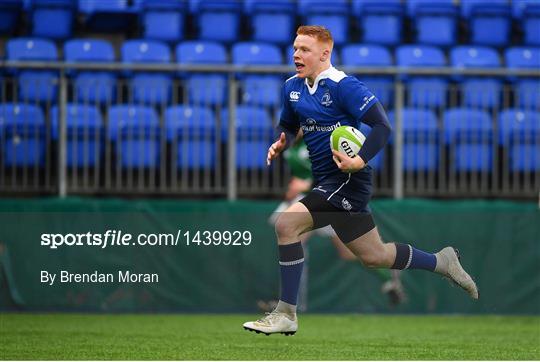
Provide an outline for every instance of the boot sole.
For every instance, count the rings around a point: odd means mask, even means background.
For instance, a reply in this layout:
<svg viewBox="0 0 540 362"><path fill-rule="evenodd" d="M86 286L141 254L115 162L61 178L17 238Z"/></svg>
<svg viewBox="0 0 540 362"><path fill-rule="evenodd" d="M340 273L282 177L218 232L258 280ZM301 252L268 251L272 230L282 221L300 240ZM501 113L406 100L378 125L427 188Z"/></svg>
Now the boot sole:
<svg viewBox="0 0 540 362"><path fill-rule="evenodd" d="M293 335L297 332L296 331L280 332L265 332L254 329L247 327L244 326L243 328L248 331L257 333L258 334L264 334L268 336L271 334L283 334L287 336Z"/></svg>

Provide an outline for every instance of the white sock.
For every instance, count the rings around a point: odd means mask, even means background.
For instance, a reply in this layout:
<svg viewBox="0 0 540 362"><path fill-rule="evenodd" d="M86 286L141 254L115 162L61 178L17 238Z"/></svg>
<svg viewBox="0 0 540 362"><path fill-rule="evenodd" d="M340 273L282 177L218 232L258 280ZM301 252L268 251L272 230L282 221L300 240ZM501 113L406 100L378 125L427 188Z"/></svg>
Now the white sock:
<svg viewBox="0 0 540 362"><path fill-rule="evenodd" d="M446 256L438 252L439 253L435 253L436 259L437 260L436 265L434 271L437 273L441 274L446 275L448 271L448 266L449 262Z"/></svg>
<svg viewBox="0 0 540 362"><path fill-rule="evenodd" d="M282 313L284 313L294 318L296 314L296 310L297 306L279 300L279 301L275 309L275 311Z"/></svg>

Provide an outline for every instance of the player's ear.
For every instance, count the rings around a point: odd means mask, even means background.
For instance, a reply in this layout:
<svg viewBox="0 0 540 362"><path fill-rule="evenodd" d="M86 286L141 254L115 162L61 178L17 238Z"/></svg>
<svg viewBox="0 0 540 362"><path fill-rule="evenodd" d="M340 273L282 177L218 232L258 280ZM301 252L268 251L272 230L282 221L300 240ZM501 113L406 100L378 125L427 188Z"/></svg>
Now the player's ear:
<svg viewBox="0 0 540 362"><path fill-rule="evenodd" d="M329 48L325 48L323 51L322 55L321 56L320 60L323 62L329 59L330 57L330 52Z"/></svg>

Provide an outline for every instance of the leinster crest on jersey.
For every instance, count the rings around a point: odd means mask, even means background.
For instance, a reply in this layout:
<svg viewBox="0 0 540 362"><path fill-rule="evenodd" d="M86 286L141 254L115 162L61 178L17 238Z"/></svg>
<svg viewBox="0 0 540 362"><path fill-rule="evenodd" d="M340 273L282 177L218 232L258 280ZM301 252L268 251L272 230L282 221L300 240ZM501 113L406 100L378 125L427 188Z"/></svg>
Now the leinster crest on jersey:
<svg viewBox="0 0 540 362"><path fill-rule="evenodd" d="M321 104L327 107L331 105L333 101L332 100L329 92L326 92L323 96L321 100Z"/></svg>

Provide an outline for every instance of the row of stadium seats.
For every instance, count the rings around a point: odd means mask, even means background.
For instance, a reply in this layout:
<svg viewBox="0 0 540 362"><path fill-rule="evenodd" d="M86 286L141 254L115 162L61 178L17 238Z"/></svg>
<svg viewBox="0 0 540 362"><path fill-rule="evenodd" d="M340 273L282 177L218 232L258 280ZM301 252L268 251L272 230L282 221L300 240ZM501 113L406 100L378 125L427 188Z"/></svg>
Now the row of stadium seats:
<svg viewBox="0 0 540 362"><path fill-rule="evenodd" d="M440 152L439 142L448 147L451 162L455 170L471 172L492 170L494 157L494 145L504 146L508 162L507 169L513 172L535 172L540 171L540 113L515 109L506 109L501 112L494 123L488 113L482 111L463 108L451 108L444 112L441 125L433 111L407 108L402 113L404 142L403 151L404 171L436 171L439 167L440 162L439 158ZM395 112L388 112L392 123L395 119Z"/></svg>
<svg viewBox="0 0 540 362"><path fill-rule="evenodd" d="M498 108L501 102L503 81L515 83L516 106L526 108L540 108L539 80L535 78L518 78L510 76L505 79L475 77L409 76L402 79L409 84L409 104L414 106L441 107L447 105L448 91L450 81L462 84L462 105L474 107ZM448 62L444 50L432 46L406 45L396 48L395 63L391 52L383 46L373 45L351 44L343 47L339 57L343 66L359 66L382 67L396 65L404 67L442 67L450 64L456 68L496 68L502 66L499 54L495 49L487 47L458 46L450 49ZM130 79L135 103L161 104L170 102L172 92L174 73L165 73L73 71L68 74L74 78L74 99L78 101L103 104L116 102L116 80L120 76ZM182 72L176 75L185 81L189 101L196 104L223 104L226 100L226 76L222 74L190 74ZM56 100L57 90L57 73L50 71L22 70L18 72L12 70L10 74L18 78L19 86L19 98L28 101L47 102ZM283 75L245 75L241 77L244 103L277 106L280 102L279 98ZM180 64L228 64L229 58L225 46L215 42L187 41L177 45L175 49L176 61ZM230 62L236 65L282 65L283 58L279 47L268 43L242 42L231 46ZM111 44L103 40L89 39L76 39L65 42L63 49L64 59L69 62L111 62L115 60L115 53ZM172 61L169 47L164 42L143 40L129 40L122 45L121 58L123 63L168 63ZM7 59L23 61L32 60L54 61L58 59L56 47L51 41L43 39L21 38L8 41L6 47ZM509 69L538 69L540 65L540 47L512 47L504 51L504 62ZM368 85L385 105L391 105L394 79L390 77L364 76L359 78ZM288 59L292 59L292 51L290 47Z"/></svg>
<svg viewBox="0 0 540 362"><path fill-rule="evenodd" d="M130 6L128 0L27 0L27 7L33 26L32 35L65 40L71 36L77 11L84 15L85 23L88 29L97 31L126 30L135 22L140 23L145 38L176 42L185 38L186 17L196 15L197 39L227 42L240 41L241 14L245 13L251 29L252 40L272 42L283 44L289 43L297 23L326 25L332 32L337 45L357 40L364 42L391 45L402 44L404 18L409 17L413 20L417 43L445 46L455 45L458 40L458 19L465 18L469 28L471 43L496 46L504 46L511 43L510 35L513 17L524 32L523 44L540 45L540 4L535 0L463 0L456 6L453 0L409 0L405 2L398 0L334 0L330 2L323 0L289 0L267 1L247 0L243 2L235 0L192 0L188 3L180 0L134 0ZM0 7L1 31L9 32L16 28L16 20L23 4L18 0L4 0ZM353 20L364 35L359 39L349 39Z"/></svg>
<svg viewBox="0 0 540 362"><path fill-rule="evenodd" d="M213 168L216 161L216 144L219 139L226 143L228 131L228 109L223 109L220 115L222 121L220 130L216 129L217 122L213 112L209 109L201 107L174 106L166 109L164 113L164 125L167 142L177 143L177 166L192 168ZM157 167L159 158L161 131L158 113L151 107L123 105L117 105L109 108L107 120L107 140L117 143L116 153L119 162L123 168L148 168ZM44 166L46 124L44 114L40 107L30 105L0 104L0 132L4 140L4 165L10 167L20 167L36 165ZM95 167L103 156L105 133L103 117L98 109L92 106L68 104L66 109L67 147L67 166L72 167ZM270 115L262 108L240 106L236 108L237 144L237 165L241 168L262 168L266 155L266 149L273 136L273 127ZM59 136L58 128L60 113L59 107L55 106L51 110L51 135L53 141L57 141Z"/></svg>
<svg viewBox="0 0 540 362"><path fill-rule="evenodd" d="M390 66L394 64L404 66L445 66L449 64L456 67L499 67L505 64L510 68L540 68L540 47L520 46L506 48L503 52L504 63L499 53L495 48L477 45L465 45L452 47L448 52L449 61L443 48L419 44L408 44L395 48L395 62L391 50L385 46L370 44L350 44L334 49L332 63L355 66ZM281 47L265 42L240 42L232 44L230 49L221 43L209 41L185 41L177 44L174 48L174 56L179 64L199 63L212 64L223 64L230 63L242 65L248 64L275 65L292 63L293 51L292 44L286 48L285 61ZM67 40L62 46L63 60L70 62L112 62L116 60L116 52L112 44L106 40L89 38ZM38 60L49 61L62 60L54 42L41 38L12 38L5 43L6 60ZM168 44L160 41L141 39L133 39L124 42L120 48L121 60L126 63L168 63L174 61Z"/></svg>
<svg viewBox="0 0 540 362"><path fill-rule="evenodd" d="M259 11L269 9L273 5L278 8L283 8L288 5L292 5L291 10L301 15L305 15L311 11L313 6L320 6L326 1L320 0L219 0L165 0L158 2L154 0L2 0L2 4L6 9L10 7L34 12L36 8L47 6L56 7L69 7L75 11L86 13L92 13L102 11L111 11L133 13L133 12L144 13L151 9L179 9L193 14L212 9L220 9L219 6L248 15L252 15ZM394 5L399 4L407 16L414 16L422 6L437 3L453 4L459 10L462 17L468 18L472 15L475 8L490 5L503 5L511 7L511 15L515 18L522 18L527 7L538 4L538 0L335 0L333 6L344 7L355 15L360 15L373 4Z"/></svg>
<svg viewBox="0 0 540 362"><path fill-rule="evenodd" d="M67 166L72 167L94 167L99 165L104 153L105 139L111 142L121 168L154 168L158 166L161 151L160 140L164 137L171 146L176 157L176 166L182 168L213 168L216 162L216 146L228 141L228 109L216 114L209 108L182 105L170 107L164 111L162 124L158 114L152 107L120 105L110 107L105 121L97 107L68 104L66 111L67 145ZM488 113L478 110L463 108L452 108L445 111L440 121L432 111L422 109L406 108L402 111L404 144L404 171L436 171L439 166L440 144L448 147L454 169L458 171L484 172L493 170L494 146L503 146L509 161L509 170L517 172L540 172L540 112L525 111L517 109L505 109L493 120ZM0 132L3 142L3 164L8 167L43 166L46 144L46 124L45 117L40 107L30 105L0 104ZM264 108L246 106L238 106L236 110L237 154L237 168L261 169L265 167L266 150L273 137L272 117ZM51 109L51 132L53 141L58 141L59 107ZM383 167L383 154L369 163L376 168ZM392 111L388 113L390 121L395 124L396 113ZM360 128L365 134L369 134L370 128L364 125Z"/></svg>

